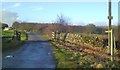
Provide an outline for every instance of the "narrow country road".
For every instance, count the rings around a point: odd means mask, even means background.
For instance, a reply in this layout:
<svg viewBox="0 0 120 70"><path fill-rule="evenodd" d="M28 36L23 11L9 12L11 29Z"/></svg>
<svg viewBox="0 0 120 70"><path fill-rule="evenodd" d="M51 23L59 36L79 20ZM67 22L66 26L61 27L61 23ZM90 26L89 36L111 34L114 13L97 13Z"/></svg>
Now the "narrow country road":
<svg viewBox="0 0 120 70"><path fill-rule="evenodd" d="M26 43L17 49L12 51L11 51L3 53L2 62L2 67L5 68L55 68L56 66L56 62L53 56L52 51L52 46L51 48L49 42L48 42L41 36L35 33L29 33L28 36L28 41L24 42Z"/></svg>

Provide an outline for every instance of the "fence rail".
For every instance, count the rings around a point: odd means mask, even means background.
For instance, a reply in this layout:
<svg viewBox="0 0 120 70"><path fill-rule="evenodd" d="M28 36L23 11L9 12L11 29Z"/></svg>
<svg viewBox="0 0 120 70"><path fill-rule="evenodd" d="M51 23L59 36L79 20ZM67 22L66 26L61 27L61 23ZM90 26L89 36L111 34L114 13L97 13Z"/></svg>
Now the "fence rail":
<svg viewBox="0 0 120 70"><path fill-rule="evenodd" d="M0 38L13 38L15 36L3 36Z"/></svg>

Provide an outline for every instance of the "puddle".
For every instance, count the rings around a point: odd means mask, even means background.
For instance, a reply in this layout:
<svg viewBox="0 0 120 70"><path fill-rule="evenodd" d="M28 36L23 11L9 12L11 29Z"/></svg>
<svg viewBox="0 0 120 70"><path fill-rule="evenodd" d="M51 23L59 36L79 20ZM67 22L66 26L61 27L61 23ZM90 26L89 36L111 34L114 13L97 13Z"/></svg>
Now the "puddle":
<svg viewBox="0 0 120 70"><path fill-rule="evenodd" d="M11 58L15 57L11 55L7 55L7 56L4 57L6 58Z"/></svg>
<svg viewBox="0 0 120 70"><path fill-rule="evenodd" d="M48 56L49 55L52 53L48 52Z"/></svg>

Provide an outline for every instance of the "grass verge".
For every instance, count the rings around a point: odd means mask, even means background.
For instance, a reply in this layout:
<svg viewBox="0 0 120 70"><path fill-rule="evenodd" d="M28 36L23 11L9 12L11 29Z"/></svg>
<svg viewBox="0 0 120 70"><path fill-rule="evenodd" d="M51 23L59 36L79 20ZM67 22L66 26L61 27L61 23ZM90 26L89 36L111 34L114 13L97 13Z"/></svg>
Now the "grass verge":
<svg viewBox="0 0 120 70"><path fill-rule="evenodd" d="M8 38L4 39L2 39L2 51L4 52L9 50L14 49L18 47L23 44L26 39L26 35L25 32L21 32L21 40L20 41L16 40L11 40L10 38L6 39ZM5 36L13 36L14 34L13 35L14 31L13 30L9 30L7 31L2 31L2 35Z"/></svg>
<svg viewBox="0 0 120 70"><path fill-rule="evenodd" d="M3 52L8 50L16 48L24 43L24 41L12 40L8 40L10 41L2 42L2 50Z"/></svg>
<svg viewBox="0 0 120 70"><path fill-rule="evenodd" d="M93 55L90 55L82 51L83 52L77 52L68 48L67 48L63 45L62 45L55 41L52 41L52 43L54 50L53 48L54 57L56 58L57 62L57 68L118 68L119 69L120 67L120 63L115 61L113 62L112 62L109 60L104 60L98 59L100 58ZM84 48L83 50L85 50Z"/></svg>

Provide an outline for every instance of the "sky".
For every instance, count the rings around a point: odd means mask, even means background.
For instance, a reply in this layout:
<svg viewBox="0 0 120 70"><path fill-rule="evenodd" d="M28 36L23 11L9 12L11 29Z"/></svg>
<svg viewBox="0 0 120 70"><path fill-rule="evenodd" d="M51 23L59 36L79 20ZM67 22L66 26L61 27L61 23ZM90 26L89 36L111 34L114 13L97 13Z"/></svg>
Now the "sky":
<svg viewBox="0 0 120 70"><path fill-rule="evenodd" d="M42 22L49 23L49 22L51 23L56 21L57 15L63 14L66 18L67 17L71 19L68 21L72 22L69 24L76 25L86 25L90 23L94 23L93 24L101 26L102 25L107 25L108 23L108 18L107 20L108 14L108 3L106 2L3 2L0 8L0 13L3 13L1 14L0 14L2 17L2 22L6 22L7 23L11 26L14 21L18 21L31 22ZM113 17L112 24L117 25L118 19L118 4L117 2L113 2L112 5L112 15Z"/></svg>

